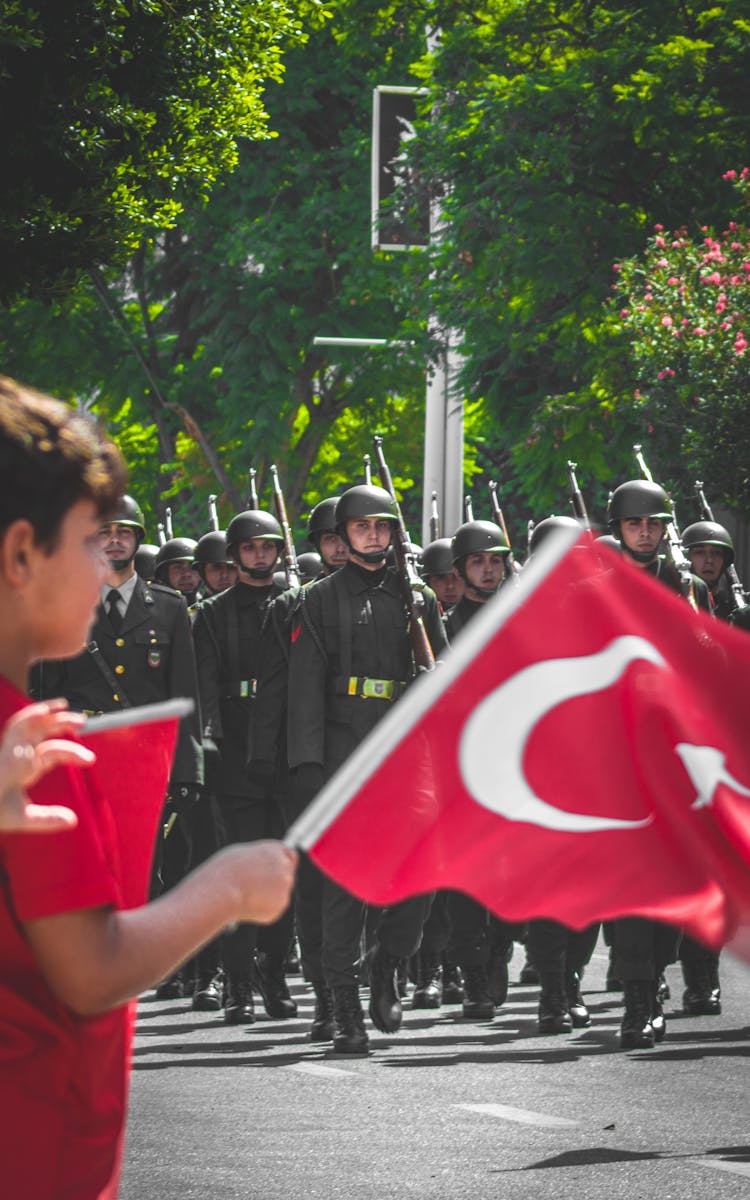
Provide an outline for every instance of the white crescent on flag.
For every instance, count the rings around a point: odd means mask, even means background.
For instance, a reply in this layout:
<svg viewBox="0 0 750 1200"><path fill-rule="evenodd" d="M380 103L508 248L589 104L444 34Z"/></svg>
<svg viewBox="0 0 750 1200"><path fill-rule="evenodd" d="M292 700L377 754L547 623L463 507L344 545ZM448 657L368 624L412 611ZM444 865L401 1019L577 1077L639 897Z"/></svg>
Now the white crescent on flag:
<svg viewBox="0 0 750 1200"><path fill-rule="evenodd" d="M537 662L517 673L483 699L466 721L459 745L459 762L464 785L477 803L509 820L527 822L548 829L578 833L595 831L638 829L651 822L652 816L639 820L611 818L567 811L538 796L529 785L523 767L525 747L535 727L546 714L559 705L575 697L603 690L616 682L631 663L642 659L664 669L667 665L663 657L649 641L636 636L623 636L614 640L603 650L593 655Z"/></svg>

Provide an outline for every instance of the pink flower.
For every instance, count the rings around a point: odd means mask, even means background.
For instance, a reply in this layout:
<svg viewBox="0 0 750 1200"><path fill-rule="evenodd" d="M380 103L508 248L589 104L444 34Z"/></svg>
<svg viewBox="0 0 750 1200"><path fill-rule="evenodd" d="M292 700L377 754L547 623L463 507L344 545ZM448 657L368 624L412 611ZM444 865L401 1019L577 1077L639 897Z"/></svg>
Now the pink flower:
<svg viewBox="0 0 750 1200"><path fill-rule="evenodd" d="M680 283L680 278L676 276L671 276L668 280L668 285L673 286L678 286Z"/></svg>
<svg viewBox="0 0 750 1200"><path fill-rule="evenodd" d="M657 236L654 240L655 246L660 248L665 246L665 239L661 236Z"/></svg>
<svg viewBox="0 0 750 1200"><path fill-rule="evenodd" d="M669 367L658 372L657 378L661 380L675 376L675 371Z"/></svg>
<svg viewBox="0 0 750 1200"><path fill-rule="evenodd" d="M663 231L664 227L662 224L658 223L654 225L654 231L659 232Z"/></svg>
<svg viewBox="0 0 750 1200"><path fill-rule="evenodd" d="M738 356L742 355L747 348L748 344L741 331L739 332L735 340L733 347L736 355Z"/></svg>
<svg viewBox="0 0 750 1200"><path fill-rule="evenodd" d="M715 271L709 275L701 277L704 284L719 285L723 282L719 272Z"/></svg>
<svg viewBox="0 0 750 1200"><path fill-rule="evenodd" d="M672 325L672 318L668 314L661 317L661 325L668 327Z"/></svg>
<svg viewBox="0 0 750 1200"><path fill-rule="evenodd" d="M737 178L737 174L735 170L729 170L722 175L723 180L731 181Z"/></svg>
<svg viewBox="0 0 750 1200"><path fill-rule="evenodd" d="M693 329L693 334L696 336L707 336L707 330L702 327L698 326Z"/></svg>
<svg viewBox="0 0 750 1200"><path fill-rule="evenodd" d="M665 268L669 266L668 258L663 257L658 260L656 265L661 268Z"/></svg>
<svg viewBox="0 0 750 1200"><path fill-rule="evenodd" d="M621 318L627 318L630 314L628 309L621 309L620 314Z"/></svg>

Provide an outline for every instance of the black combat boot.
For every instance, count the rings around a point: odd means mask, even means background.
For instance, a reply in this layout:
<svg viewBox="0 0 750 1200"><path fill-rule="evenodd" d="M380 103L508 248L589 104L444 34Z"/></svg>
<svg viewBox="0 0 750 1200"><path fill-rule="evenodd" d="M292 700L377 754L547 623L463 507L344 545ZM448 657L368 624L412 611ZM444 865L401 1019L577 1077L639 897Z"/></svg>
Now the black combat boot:
<svg viewBox="0 0 750 1200"><path fill-rule="evenodd" d="M284 972L284 960L275 958L260 952L256 957L255 972L257 988L263 998L264 1006L269 1017L279 1020L297 1017L297 1006L290 994Z"/></svg>
<svg viewBox="0 0 750 1200"><path fill-rule="evenodd" d="M559 972L541 972L540 977L541 987L538 1012L538 1026L540 1034L557 1034L570 1032L574 1026L568 1005L563 972Z"/></svg>
<svg viewBox="0 0 750 1200"><path fill-rule="evenodd" d="M462 1014L465 1019L478 1020L491 1020L495 1013L495 1005L490 994L489 989L487 970L484 964L462 965L462 971L464 987L464 996Z"/></svg>
<svg viewBox="0 0 750 1200"><path fill-rule="evenodd" d="M580 977L577 971L567 971L565 977L565 988L568 1005L568 1010L570 1014L573 1028L585 1028L591 1026L591 1016L580 991Z"/></svg>
<svg viewBox="0 0 750 1200"><path fill-rule="evenodd" d="M615 957L615 950L612 945L609 950L609 954L605 988L609 992L618 992L623 990L623 984L616 976L614 967Z"/></svg>
<svg viewBox="0 0 750 1200"><path fill-rule="evenodd" d="M716 987L713 986L708 961L697 962L682 962L682 968L686 989L683 994L682 1002L685 1015L717 1015L721 1014L720 990L718 984L718 967L716 971Z"/></svg>
<svg viewBox="0 0 750 1200"><path fill-rule="evenodd" d="M488 990L491 998L496 1007L501 1006L507 998L509 979L508 965L509 959L509 951L512 955L512 942L509 948L507 945L491 945L487 964Z"/></svg>
<svg viewBox="0 0 750 1200"><path fill-rule="evenodd" d="M620 1044L622 1049L638 1049L654 1047L655 1033L652 1021L652 1014L654 987L654 980L633 980L624 982L624 995L625 1009L621 1025Z"/></svg>
<svg viewBox="0 0 750 1200"><path fill-rule="evenodd" d="M252 982L247 978L240 978L230 975L226 978L226 986L224 1020L226 1024L252 1024L255 1020L255 1014Z"/></svg>
<svg viewBox="0 0 750 1200"><path fill-rule="evenodd" d="M519 975L519 983L524 986L529 985L535 985L539 984L540 980L539 972L530 959L527 947L525 953L525 960Z"/></svg>
<svg viewBox="0 0 750 1200"><path fill-rule="evenodd" d="M400 1028L402 1020L402 1007L397 978L400 959L384 950L379 944L371 955L369 966L370 990L369 1015L375 1027L384 1033L394 1033Z"/></svg>
<svg viewBox="0 0 750 1200"><path fill-rule="evenodd" d="M652 987L652 1004L651 1009L652 1013L651 1022L654 1033L654 1042L659 1043L664 1039L666 1032L666 1021L663 1010L662 995L662 991L660 981L664 977L662 976L654 981Z"/></svg>
<svg viewBox="0 0 750 1200"><path fill-rule="evenodd" d="M440 956L420 950L417 956L417 975L416 986L412 996L411 1005L412 1009L434 1009L440 1007L442 999L442 968Z"/></svg>
<svg viewBox="0 0 750 1200"><path fill-rule="evenodd" d="M448 1005L463 1003L464 995L462 976L457 965L450 961L444 954L442 969L442 1003Z"/></svg>
<svg viewBox="0 0 750 1200"><path fill-rule="evenodd" d="M369 1041L364 1025L364 1016L360 1002L358 985L335 986L333 990L333 1048L336 1053L352 1055L365 1055L369 1053Z"/></svg>
<svg viewBox="0 0 750 1200"><path fill-rule="evenodd" d="M179 970L158 984L155 990L155 995L157 1000L182 999L185 995L185 979L182 970Z"/></svg>
<svg viewBox="0 0 750 1200"><path fill-rule="evenodd" d="M223 982L221 970L201 974L197 977L192 997L192 1009L196 1011L219 1011L223 1004Z"/></svg>
<svg viewBox="0 0 750 1200"><path fill-rule="evenodd" d="M323 982L317 982L313 984L315 996L315 1007L313 1021L310 1031L310 1040L314 1042L331 1041L334 1035L333 1014L333 999L331 991Z"/></svg>

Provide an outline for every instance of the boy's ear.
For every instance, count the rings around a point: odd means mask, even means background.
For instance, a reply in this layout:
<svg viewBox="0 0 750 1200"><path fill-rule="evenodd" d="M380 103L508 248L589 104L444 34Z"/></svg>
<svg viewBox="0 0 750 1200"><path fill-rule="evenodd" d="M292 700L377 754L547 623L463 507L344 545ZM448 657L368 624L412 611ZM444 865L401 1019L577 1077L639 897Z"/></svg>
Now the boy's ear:
<svg viewBox="0 0 750 1200"><path fill-rule="evenodd" d="M27 519L20 519L8 526L0 538L0 571L6 583L11 587L20 588L27 584L32 574L34 557L40 553L40 548L36 543L33 525Z"/></svg>

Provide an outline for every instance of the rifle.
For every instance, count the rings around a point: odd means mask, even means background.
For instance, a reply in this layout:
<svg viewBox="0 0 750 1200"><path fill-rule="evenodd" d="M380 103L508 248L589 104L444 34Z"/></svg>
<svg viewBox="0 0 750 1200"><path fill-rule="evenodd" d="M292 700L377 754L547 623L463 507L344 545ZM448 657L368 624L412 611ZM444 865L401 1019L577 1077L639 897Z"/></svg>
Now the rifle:
<svg viewBox="0 0 750 1200"><path fill-rule="evenodd" d="M165 529L166 537L169 541L174 537L172 521L172 511L171 507L165 507Z"/></svg>
<svg viewBox="0 0 750 1200"><path fill-rule="evenodd" d="M371 461L370 454L364 454L363 459L365 485L372 485Z"/></svg>
<svg viewBox="0 0 750 1200"><path fill-rule="evenodd" d="M677 571L680 578L681 590L693 609L697 610L698 606L695 596L691 567L683 548L676 523L675 508L671 498L668 498L672 513L672 517L667 520L665 531L667 547L667 557L671 564ZM644 479L651 483L655 482L643 456L641 444L633 445L635 458Z"/></svg>
<svg viewBox="0 0 750 1200"><path fill-rule="evenodd" d="M430 540L435 542L440 536L440 519L437 501L437 492L433 491L431 495L431 512L429 522L429 528Z"/></svg>
<svg viewBox="0 0 750 1200"><path fill-rule="evenodd" d="M510 547L510 541L507 527L502 509L497 494L498 483L491 480L488 484L493 518L501 530L508 547ZM511 548L505 558L505 571L506 577L515 576L521 569L515 558Z"/></svg>
<svg viewBox="0 0 750 1200"><path fill-rule="evenodd" d="M464 522L474 521L473 504L471 495L467 494L464 499Z"/></svg>
<svg viewBox="0 0 750 1200"><path fill-rule="evenodd" d="M256 510L259 508L259 503L256 482L256 472L255 468L251 467L248 473L248 495L247 504L249 509Z"/></svg>
<svg viewBox="0 0 750 1200"><path fill-rule="evenodd" d="M416 569L415 557L396 496L392 478L384 456L382 435L375 435L373 439L381 484L389 494L394 504L397 516L394 530L393 547L396 567L402 596L408 615L408 630L415 664L418 670L432 670L435 664L434 655L424 625L423 615L425 604L423 590L424 585Z"/></svg>
<svg viewBox="0 0 750 1200"><path fill-rule="evenodd" d="M164 525L162 522L158 522L157 527L157 531L158 543L160 547L166 544L167 538Z"/></svg>
<svg viewBox="0 0 750 1200"><path fill-rule="evenodd" d="M580 521L585 529L591 531L591 525L584 499L577 481L575 472L578 464L569 460L567 462L567 470L571 493L571 503L575 517Z"/></svg>
<svg viewBox="0 0 750 1200"><path fill-rule="evenodd" d="M217 496L213 494L208 496L209 524L210 531L218 531L220 527L216 505Z"/></svg>
<svg viewBox="0 0 750 1200"><path fill-rule="evenodd" d="M285 503L276 466L272 465L270 469L272 475L274 499L277 517L281 526L283 537L285 571L287 586L298 588L301 584L301 578L294 545L288 520Z"/></svg>
<svg viewBox="0 0 750 1200"><path fill-rule="evenodd" d="M737 607L745 607L747 603L747 596L733 561L726 568L726 573ZM703 481L696 481L695 487L699 500L703 518L714 523L715 518L703 490Z"/></svg>

